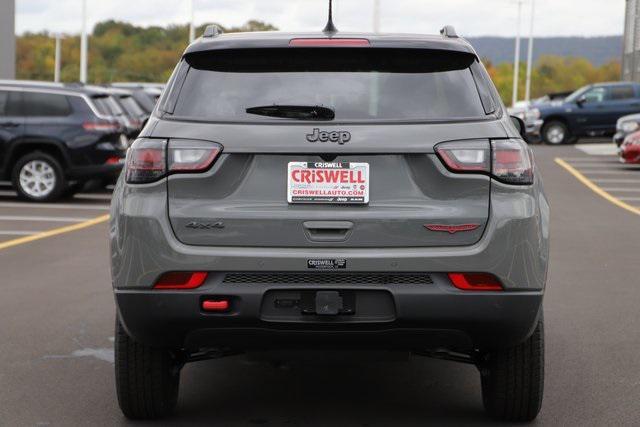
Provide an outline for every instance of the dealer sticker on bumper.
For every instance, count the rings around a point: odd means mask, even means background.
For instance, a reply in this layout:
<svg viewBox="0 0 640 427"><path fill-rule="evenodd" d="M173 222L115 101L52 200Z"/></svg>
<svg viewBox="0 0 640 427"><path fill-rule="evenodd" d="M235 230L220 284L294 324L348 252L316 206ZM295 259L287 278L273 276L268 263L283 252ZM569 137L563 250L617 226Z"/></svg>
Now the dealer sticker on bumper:
<svg viewBox="0 0 640 427"><path fill-rule="evenodd" d="M289 162L288 167L288 203L317 203L340 204L367 204L369 200L369 163L297 162Z"/></svg>

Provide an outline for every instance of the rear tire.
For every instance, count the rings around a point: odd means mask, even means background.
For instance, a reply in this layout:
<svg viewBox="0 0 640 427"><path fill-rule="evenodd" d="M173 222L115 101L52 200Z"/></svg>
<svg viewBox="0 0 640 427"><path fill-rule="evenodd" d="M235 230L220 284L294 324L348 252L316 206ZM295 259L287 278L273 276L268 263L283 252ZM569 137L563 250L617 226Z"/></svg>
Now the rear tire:
<svg viewBox="0 0 640 427"><path fill-rule="evenodd" d="M567 125L560 121L551 121L543 126L542 133L542 137L545 143L551 145L561 145L566 144L570 142L572 138Z"/></svg>
<svg viewBox="0 0 640 427"><path fill-rule="evenodd" d="M116 388L119 405L123 413L127 418L141 420L156 419L168 416L173 413L177 404L180 374L174 359L168 350L153 348L137 342L127 334L118 318L116 322L115 355L115 368Z"/></svg>
<svg viewBox="0 0 640 427"><path fill-rule="evenodd" d="M544 331L543 320L541 319L531 337L521 344L515 347L490 353L486 365L481 367L482 379L482 393L485 410L493 417L499 420L515 422L532 421L537 417L542 405L544 382Z"/></svg>
<svg viewBox="0 0 640 427"><path fill-rule="evenodd" d="M40 151L36 151L25 155L18 160L15 165L12 172L12 183L20 198L26 200L34 202L52 202L57 200L62 196L67 185L65 177L61 165L57 159L49 154Z"/></svg>

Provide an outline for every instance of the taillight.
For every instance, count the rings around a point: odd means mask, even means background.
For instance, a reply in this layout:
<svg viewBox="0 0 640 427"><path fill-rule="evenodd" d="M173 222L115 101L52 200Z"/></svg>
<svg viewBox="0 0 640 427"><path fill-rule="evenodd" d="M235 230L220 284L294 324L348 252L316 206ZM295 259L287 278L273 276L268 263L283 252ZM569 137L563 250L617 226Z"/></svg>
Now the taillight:
<svg viewBox="0 0 640 427"><path fill-rule="evenodd" d="M533 159L532 154L526 144L519 140L494 140L492 143L493 160L492 165L492 174L496 179L509 184L533 184Z"/></svg>
<svg viewBox="0 0 640 427"><path fill-rule="evenodd" d="M356 38L298 38L290 40L289 46L292 47L370 47L370 43L368 39Z"/></svg>
<svg viewBox="0 0 640 427"><path fill-rule="evenodd" d="M207 170L213 163L221 151L221 146L218 144L200 141L178 140L172 140L169 144L169 171L182 172L201 172Z"/></svg>
<svg viewBox="0 0 640 427"><path fill-rule="evenodd" d="M490 173L490 147L488 141L480 141L448 142L436 145L436 152L443 162L452 172L463 173Z"/></svg>
<svg viewBox="0 0 640 427"><path fill-rule="evenodd" d="M509 184L524 185L533 184L533 156L528 147L523 141L514 139L508 140L494 140L490 142L484 140L474 141L447 142L439 144L435 147L435 152L448 169L455 173L464 173L487 174L500 181Z"/></svg>
<svg viewBox="0 0 640 427"><path fill-rule="evenodd" d="M133 143L127 154L126 169L125 175L127 183L136 184L151 183L173 173L196 173L208 170L222 151L222 146L212 142L184 140L171 140L140 138Z"/></svg>
<svg viewBox="0 0 640 427"><path fill-rule="evenodd" d="M449 273L448 275L453 285L457 288L462 290L477 291L500 291L504 289L496 277L491 274L483 273Z"/></svg>
<svg viewBox="0 0 640 427"><path fill-rule="evenodd" d="M175 290L194 289L200 287L205 281L208 275L208 272L170 272L162 275L156 282L153 289L171 289Z"/></svg>
<svg viewBox="0 0 640 427"><path fill-rule="evenodd" d="M88 131L101 132L116 132L120 130L120 125L119 123L103 121L96 122L84 122L82 126L83 126L84 130Z"/></svg>
<svg viewBox="0 0 640 427"><path fill-rule="evenodd" d="M127 154L125 182L137 184L154 182L166 175L166 162L165 155L167 140L143 139L138 139L132 145Z"/></svg>

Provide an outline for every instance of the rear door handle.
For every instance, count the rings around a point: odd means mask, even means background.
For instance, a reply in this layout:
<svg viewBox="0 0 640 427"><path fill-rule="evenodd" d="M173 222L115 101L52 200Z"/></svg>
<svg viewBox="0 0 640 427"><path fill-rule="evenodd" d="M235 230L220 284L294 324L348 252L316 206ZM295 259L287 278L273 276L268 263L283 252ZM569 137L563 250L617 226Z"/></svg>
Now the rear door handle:
<svg viewBox="0 0 640 427"><path fill-rule="evenodd" d="M306 235L309 240L319 242L337 242L344 241L349 237L354 226L353 222L345 221L308 221L303 223Z"/></svg>
<svg viewBox="0 0 640 427"><path fill-rule="evenodd" d="M21 125L20 124L15 122L3 122L5 123L0 123L0 127L11 128L17 127Z"/></svg>

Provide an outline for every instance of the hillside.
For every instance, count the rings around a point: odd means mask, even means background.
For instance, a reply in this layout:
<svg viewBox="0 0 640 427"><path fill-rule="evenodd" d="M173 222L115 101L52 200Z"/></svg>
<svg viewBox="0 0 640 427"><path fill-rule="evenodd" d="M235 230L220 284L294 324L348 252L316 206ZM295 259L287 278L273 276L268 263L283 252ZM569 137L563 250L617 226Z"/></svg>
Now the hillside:
<svg viewBox="0 0 640 427"><path fill-rule="evenodd" d="M584 57L597 66L604 64L613 60L621 61L623 41L621 36L609 36L605 37L560 37L538 38L534 40L534 64L541 55L550 55ZM483 58L488 58L492 63L497 64L504 62L513 62L515 39L498 37L470 37L469 40ZM521 47L522 60L526 60L528 39L523 39Z"/></svg>

